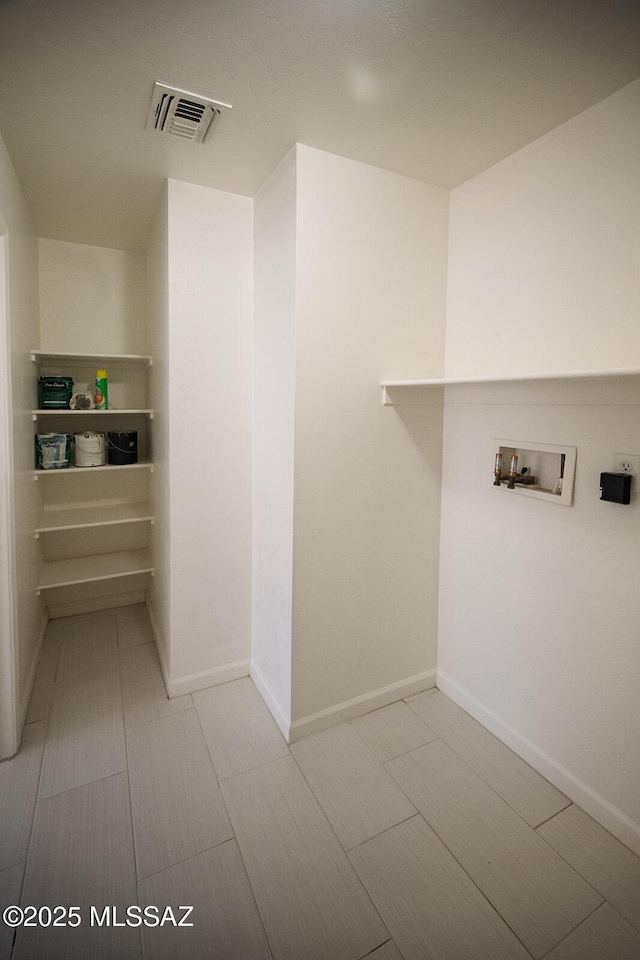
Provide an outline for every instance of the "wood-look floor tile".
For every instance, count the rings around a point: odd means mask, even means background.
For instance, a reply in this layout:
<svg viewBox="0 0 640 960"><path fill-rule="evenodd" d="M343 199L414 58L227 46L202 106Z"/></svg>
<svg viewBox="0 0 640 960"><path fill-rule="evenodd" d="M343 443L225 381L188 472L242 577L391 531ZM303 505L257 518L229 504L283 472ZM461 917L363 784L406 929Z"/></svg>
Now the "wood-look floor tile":
<svg viewBox="0 0 640 960"><path fill-rule="evenodd" d="M120 682L117 674L109 674L87 682L69 685L56 685L43 764L39 796L43 798L126 770L126 759Z"/></svg>
<svg viewBox="0 0 640 960"><path fill-rule="evenodd" d="M233 833L198 719L194 709L127 729L127 739L137 867L139 880L206 850L232 837Z"/></svg>
<svg viewBox="0 0 640 960"><path fill-rule="evenodd" d="M99 618L74 623L66 628L61 644L56 677L56 684L70 684L84 682L118 670L118 649L114 623L111 619Z"/></svg>
<svg viewBox="0 0 640 960"><path fill-rule="evenodd" d="M293 743L291 749L303 773L342 844L347 850L414 815L415 809L351 724L345 723Z"/></svg>
<svg viewBox="0 0 640 960"><path fill-rule="evenodd" d="M381 762L385 762L435 740L438 735L427 726L402 700L350 721Z"/></svg>
<svg viewBox="0 0 640 960"><path fill-rule="evenodd" d="M222 788L249 877L266 930L275 960L359 960L390 937L293 758L285 757L224 781Z"/></svg>
<svg viewBox="0 0 640 960"><path fill-rule="evenodd" d="M168 698L155 644L154 642L132 646L120 651L120 663L125 725L131 726L178 713L194 707L191 695L186 695L171 699Z"/></svg>
<svg viewBox="0 0 640 960"><path fill-rule="evenodd" d="M179 905L193 905L193 911L186 920L194 925L190 928L173 928L169 926L143 929L144 956L156 960L213 960L270 960L271 956L262 924L236 841L230 840L212 849L180 863L139 883L140 905L170 905L178 918L184 914L178 910Z"/></svg>
<svg viewBox="0 0 640 960"><path fill-rule="evenodd" d="M145 603L141 603L117 608L115 612L118 643L121 649L150 642L154 639Z"/></svg>
<svg viewBox="0 0 640 960"><path fill-rule="evenodd" d="M552 819L538 828L537 832L621 914L640 931L640 858L614 837L580 808L572 805Z"/></svg>
<svg viewBox="0 0 640 960"><path fill-rule="evenodd" d="M419 815L354 849L349 855L400 951L406 960L529 960L529 954L431 829Z"/></svg>
<svg viewBox="0 0 640 960"><path fill-rule="evenodd" d="M611 905L605 903L600 907L559 945L548 954L545 960L637 960L640 956L640 933L615 911Z"/></svg>
<svg viewBox="0 0 640 960"><path fill-rule="evenodd" d="M403 960L403 958L394 942L390 940L369 954L367 956L364 960Z"/></svg>
<svg viewBox="0 0 640 960"><path fill-rule="evenodd" d="M6 907L20 904L25 864L21 863L0 872L0 917ZM15 933L15 929L0 920L0 960L10 960L13 948Z"/></svg>
<svg viewBox="0 0 640 960"><path fill-rule="evenodd" d="M432 695L420 697L410 702L410 708L426 723L508 803L531 825L535 827L567 806L570 802L563 794L443 693L439 691Z"/></svg>
<svg viewBox="0 0 640 960"><path fill-rule="evenodd" d="M47 726L46 720L26 725L20 750L16 756L0 764L0 870L4 870L26 860L42 763Z"/></svg>
<svg viewBox="0 0 640 960"><path fill-rule="evenodd" d="M138 929L91 926L89 906L115 905L123 916L126 906L137 902L127 774L118 774L38 802L22 895L22 905L79 906L83 923L76 927L39 927L18 930L14 955L15 960L87 960L133 960L141 956L141 937Z"/></svg>
<svg viewBox="0 0 640 960"><path fill-rule="evenodd" d="M59 621L50 621L47 630L41 652L29 705L26 722L30 723L49 718L54 694L54 685L63 633L58 625Z"/></svg>
<svg viewBox="0 0 640 960"><path fill-rule="evenodd" d="M220 781L288 754L289 749L276 724L249 677L197 692L193 697L217 775Z"/></svg>
<svg viewBox="0 0 640 960"><path fill-rule="evenodd" d="M427 821L534 957L541 957L598 906L602 898L570 867L482 779L440 739L428 745L387 763L387 768Z"/></svg>

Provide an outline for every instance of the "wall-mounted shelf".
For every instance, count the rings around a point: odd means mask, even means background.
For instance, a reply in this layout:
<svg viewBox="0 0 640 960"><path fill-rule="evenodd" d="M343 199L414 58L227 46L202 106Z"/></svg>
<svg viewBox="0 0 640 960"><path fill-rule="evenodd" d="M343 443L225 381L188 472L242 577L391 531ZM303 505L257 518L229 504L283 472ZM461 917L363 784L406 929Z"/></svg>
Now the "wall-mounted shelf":
<svg viewBox="0 0 640 960"><path fill-rule="evenodd" d="M155 572L147 549L134 550L44 562L37 591L38 595L44 590L136 575Z"/></svg>
<svg viewBox="0 0 640 960"><path fill-rule="evenodd" d="M72 409L42 409L32 410L32 420L35 421L44 416L71 416L75 417L98 416L120 416L143 415L153 419L153 410L149 409L115 409L111 408L107 410L73 410Z"/></svg>
<svg viewBox="0 0 640 960"><path fill-rule="evenodd" d="M34 480L38 480L41 476L68 476L72 474L92 474L103 471L146 469L153 471L153 462L149 459L143 458L136 463L115 465L108 464L90 467L77 467L73 465L60 469L54 469L46 470L38 469L33 471Z"/></svg>
<svg viewBox="0 0 640 960"><path fill-rule="evenodd" d="M87 528L139 522L153 522L154 517L151 504L144 502L106 504L101 506L81 506L61 508L45 507L42 512L36 531L36 536L43 533L65 530Z"/></svg>
<svg viewBox="0 0 640 960"><path fill-rule="evenodd" d="M61 362L70 364L93 365L100 365L137 364L149 366L153 366L153 360L151 356L141 355L103 354L94 354L32 350L31 355L32 362L40 364L57 363Z"/></svg>
<svg viewBox="0 0 640 960"><path fill-rule="evenodd" d="M427 397L430 392L428 388L439 388L458 385L507 384L512 383L557 382L569 380L580 380L584 381L608 379L619 379L640 376L640 368L606 370L532 375L511 377L505 376L485 377L447 378L437 378L418 380L396 380L382 381L380 385L382 389L382 404L387 405L393 405L395 401L389 394L389 390L396 391L401 396L405 390L418 395L421 390L425 390Z"/></svg>

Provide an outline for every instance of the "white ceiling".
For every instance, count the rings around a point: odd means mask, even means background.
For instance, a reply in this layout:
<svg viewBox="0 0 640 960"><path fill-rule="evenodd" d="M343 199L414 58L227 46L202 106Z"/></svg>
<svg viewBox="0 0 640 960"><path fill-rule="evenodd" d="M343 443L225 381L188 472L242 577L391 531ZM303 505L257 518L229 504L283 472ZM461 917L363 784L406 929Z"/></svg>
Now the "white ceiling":
<svg viewBox="0 0 640 960"><path fill-rule="evenodd" d="M0 0L0 128L41 236L126 249L142 249L165 176L252 196L295 141L448 187L466 180L640 76L640 2L636 0ZM187 143L143 129L155 78L234 105L219 124L209 144Z"/></svg>

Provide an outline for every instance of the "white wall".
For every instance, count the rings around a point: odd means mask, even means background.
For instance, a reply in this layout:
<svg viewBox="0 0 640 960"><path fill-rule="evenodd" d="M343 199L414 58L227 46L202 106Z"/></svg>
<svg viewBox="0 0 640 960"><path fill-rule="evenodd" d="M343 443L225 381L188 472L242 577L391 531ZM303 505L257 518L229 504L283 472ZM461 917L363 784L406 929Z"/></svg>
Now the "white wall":
<svg viewBox="0 0 640 960"><path fill-rule="evenodd" d="M169 387L171 400L170 423L171 568L170 691L175 694L248 673L251 633L251 381L253 274L252 201L247 198L172 180L168 183Z"/></svg>
<svg viewBox="0 0 640 960"><path fill-rule="evenodd" d="M382 408L378 382L388 376L408 377L443 374L448 195L444 190L392 173L303 146L297 146L297 291L292 700L293 737L325 723L327 719L365 710L433 682L435 667L442 408Z"/></svg>
<svg viewBox="0 0 640 960"><path fill-rule="evenodd" d="M438 683L619 837L640 852L640 756L638 748L640 657L637 641L640 500L624 507L599 502L598 473L614 468L613 452L640 453L638 384L610 384L448 388L445 414L438 663ZM521 374L562 370L640 367L639 281L637 266L640 241L639 83L632 85L451 193L447 375ZM576 504L568 508L516 496L491 486L495 437L577 445Z"/></svg>
<svg viewBox="0 0 640 960"><path fill-rule="evenodd" d="M252 675L283 730L287 730L291 716L291 688L294 431L295 397L296 256L296 152L294 148L285 158L254 198L254 290L253 397L253 606Z"/></svg>
<svg viewBox="0 0 640 960"><path fill-rule="evenodd" d="M14 712L5 701L2 717L3 727L0 757L16 751L34 675L39 642L42 638L43 608L35 593L40 571L39 555L33 533L37 518L37 501L32 474L34 466L33 424L29 413L34 404L34 372L29 353L39 342L38 313L38 270L37 245L30 216L4 144L0 138L0 232L4 233L8 268L7 287L8 331L0 331L0 350L11 352L3 367L11 372L7 394L12 404L12 416L9 454L12 460L9 475L3 472L0 478L0 495L13 511L13 524L0 512L2 549L13 539L11 559L14 563L14 578L11 587L14 603L13 636L13 656L2 658L2 669L14 672L18 703ZM1 642L8 644L5 633ZM3 695L7 688L3 682Z"/></svg>
<svg viewBox="0 0 640 960"><path fill-rule="evenodd" d="M637 318L640 287L640 123L640 81L635 82L452 192L447 323L446 376L526 374L640 366L640 325Z"/></svg>
<svg viewBox="0 0 640 960"><path fill-rule="evenodd" d="M146 257L146 296L148 348L153 358L150 387L151 405L154 411L152 452L154 465L153 488L155 522L152 531L152 540L155 574L148 584L148 606L154 623L157 645L166 679L171 675L170 652L170 480L169 476L170 456L170 404L171 388L169 374L168 238L168 200L166 186L151 228Z"/></svg>
<svg viewBox="0 0 640 960"><path fill-rule="evenodd" d="M42 346L43 350L95 353L143 354L147 352L145 322L145 256L141 253L45 239L39 239Z"/></svg>

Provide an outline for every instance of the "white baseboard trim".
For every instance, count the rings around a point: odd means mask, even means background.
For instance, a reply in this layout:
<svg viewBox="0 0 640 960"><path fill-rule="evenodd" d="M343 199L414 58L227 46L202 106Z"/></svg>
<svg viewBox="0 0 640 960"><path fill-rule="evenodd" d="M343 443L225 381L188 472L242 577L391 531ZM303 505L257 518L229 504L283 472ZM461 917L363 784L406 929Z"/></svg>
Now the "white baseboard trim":
<svg viewBox="0 0 640 960"><path fill-rule="evenodd" d="M243 660L182 677L167 683L168 695L172 698L195 692L245 677L249 676L249 660Z"/></svg>
<svg viewBox="0 0 640 960"><path fill-rule="evenodd" d="M171 699L244 677L249 676L249 660L243 660L172 680L169 671L164 655L164 646L148 594L145 601L151 626L154 637L168 697Z"/></svg>
<svg viewBox="0 0 640 960"><path fill-rule="evenodd" d="M289 741L290 729L290 719L287 718L281 709L255 660L250 660L250 675L257 689L288 744Z"/></svg>
<svg viewBox="0 0 640 960"><path fill-rule="evenodd" d="M289 738L288 742L294 742L308 735L318 732L336 724L359 716L435 686L437 670L433 669L341 703L290 723Z"/></svg>
<svg viewBox="0 0 640 960"><path fill-rule="evenodd" d="M19 742L21 741L30 701L34 686L38 667L49 620L48 608L45 608L41 620L38 639L36 647L30 666L26 686L22 693L20 703Z"/></svg>
<svg viewBox="0 0 640 960"><path fill-rule="evenodd" d="M640 825L635 823L621 811L528 739L489 710L464 688L439 669L437 675L437 687L472 716L599 823L637 854L640 855Z"/></svg>
<svg viewBox="0 0 640 960"><path fill-rule="evenodd" d="M145 602L145 591L140 591L112 595L84 600L70 601L66 603L54 604L49 608L49 618L53 619L84 614L117 607L141 603Z"/></svg>

